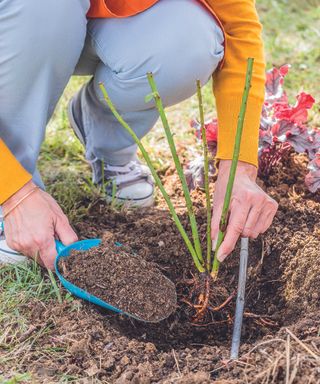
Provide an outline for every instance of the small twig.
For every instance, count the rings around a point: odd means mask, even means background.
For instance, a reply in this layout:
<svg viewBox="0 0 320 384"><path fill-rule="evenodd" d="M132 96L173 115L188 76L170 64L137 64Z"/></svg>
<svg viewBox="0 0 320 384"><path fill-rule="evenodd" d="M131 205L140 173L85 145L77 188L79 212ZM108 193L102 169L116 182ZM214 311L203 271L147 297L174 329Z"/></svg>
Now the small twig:
<svg viewBox="0 0 320 384"><path fill-rule="evenodd" d="M261 342L260 343L256 345L251 349L244 355L241 358L249 357L251 353L255 351L257 349L263 346L271 343L278 342L285 343L285 340L278 338L275 338Z"/></svg>
<svg viewBox="0 0 320 384"><path fill-rule="evenodd" d="M239 353L242 326L244 309L245 297L245 292L247 271L248 255L248 246L249 242L248 238L242 238L241 241L240 262L239 271L239 276L238 291L236 305L236 310L234 324L233 334L232 338L231 355L230 359L238 359Z"/></svg>
<svg viewBox="0 0 320 384"><path fill-rule="evenodd" d="M319 361L320 357L316 354L304 343L287 328L286 327L286 331L298 344L314 358Z"/></svg>
<svg viewBox="0 0 320 384"><path fill-rule="evenodd" d="M21 343L25 341L30 337L33 332L39 329L39 326L31 325L27 331L22 334L19 338L19 343Z"/></svg>
<svg viewBox="0 0 320 384"><path fill-rule="evenodd" d="M286 384L289 384L290 380L290 336L288 333L286 343Z"/></svg>
<svg viewBox="0 0 320 384"><path fill-rule="evenodd" d="M94 285L99 288L106 290L109 289L107 287L101 284L95 283Z"/></svg>
<svg viewBox="0 0 320 384"><path fill-rule="evenodd" d="M172 353L174 358L178 373L180 377L182 376L181 371L179 365L178 358L177 360L176 354L174 349L172 349Z"/></svg>
<svg viewBox="0 0 320 384"><path fill-rule="evenodd" d="M278 326L278 323L269 318L271 317L266 315L261 315L255 314L248 312L244 312L244 317L249 318L257 319L256 323L259 325L271 326L273 327Z"/></svg>
<svg viewBox="0 0 320 384"><path fill-rule="evenodd" d="M219 321L215 321L207 323L202 324L198 323L188 323L192 326L197 327L207 327L211 325L213 325L229 323L229 320L221 320Z"/></svg>
<svg viewBox="0 0 320 384"><path fill-rule="evenodd" d="M300 355L298 354L296 359L295 364L291 372L290 379L290 380L288 384L292 384L293 383L298 372L298 369L300 361ZM308 383L311 383L311 376Z"/></svg>

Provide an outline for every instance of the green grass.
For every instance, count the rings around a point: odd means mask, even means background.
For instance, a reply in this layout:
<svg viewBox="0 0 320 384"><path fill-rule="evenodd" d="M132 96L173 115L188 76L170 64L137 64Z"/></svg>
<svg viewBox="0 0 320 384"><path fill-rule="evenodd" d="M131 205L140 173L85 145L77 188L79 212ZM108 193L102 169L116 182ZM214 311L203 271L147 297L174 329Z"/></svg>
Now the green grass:
<svg viewBox="0 0 320 384"><path fill-rule="evenodd" d="M257 2L264 28L264 37L267 61L269 66L289 63L293 66L286 82L286 86L294 93L302 88L307 91L313 93L319 100L320 92L318 85L320 78L319 70L320 60L320 5L319 1L293 0L288 1L280 0L258 0ZM319 3L317 7L311 3Z"/></svg>
<svg viewBox="0 0 320 384"><path fill-rule="evenodd" d="M16 374L10 377L11 378L6 378L2 376L0 376L0 383L3 384L14 384L23 383L27 383L31 381L31 377L30 374L26 373L28 374Z"/></svg>
<svg viewBox="0 0 320 384"><path fill-rule="evenodd" d="M313 94L320 101L320 73L320 7L319 0L257 0L257 5L264 27L264 37L268 67L289 63L293 66L286 80L286 86L291 100L302 89ZM43 273L34 263L29 266L0 266L0 329L4 331L0 332L0 384L5 383L34 382L32 374L20 370L24 353L43 354L63 354L64 350L49 347L42 351L35 345L48 330L46 327L33 333L21 343L21 338L32 326L26 308L30 302L39 302L45 308L48 302L54 301L73 300L70 296L62 296L48 275ZM101 195L101 191L92 185L89 167L85 161L83 148L70 129L66 114L66 106L69 99L87 79L78 77L71 80L63 95L49 124L40 159L40 169L49 192L56 198L72 221L79 220L86 214L88 206ZM196 96L169 109L169 119L174 132L176 142L186 142L189 151L186 156L194 151L194 139L189 127L189 120L199 114ZM144 140L144 144L159 171L164 171L169 165L169 150L161 127L159 123ZM214 104L211 93L211 86L207 85L204 91L204 110L214 112ZM65 376L60 377L60 383L79 382L77 378ZM313 112L314 122L320 124L318 105ZM210 112L206 117L210 117Z"/></svg>
<svg viewBox="0 0 320 384"><path fill-rule="evenodd" d="M0 335L0 383L13 383L28 382L31 376L27 374L15 373L10 370L4 372L2 367L9 367L12 365L15 369L23 365L23 356L33 349L38 340L49 331L49 325L33 332L33 325L30 321L28 314L28 308L31 303L40 303L44 308L48 302L60 301L65 300L71 301L74 299L68 294L62 294L58 288L53 276L43 272L39 266L34 262L27 264L22 264L11 266L4 266L0 267L0 328L2 331ZM1 376L1 373L5 373L5 376Z"/></svg>
<svg viewBox="0 0 320 384"><path fill-rule="evenodd" d="M257 0L257 5L262 22L264 26L264 39L267 63L269 69L272 65L279 66L287 63L291 65L290 71L285 81L285 86L291 103L295 103L295 96L302 90L313 95L317 102L310 114L310 124L314 126L320 126L320 91L319 87L320 79L320 8L320 0Z"/></svg>

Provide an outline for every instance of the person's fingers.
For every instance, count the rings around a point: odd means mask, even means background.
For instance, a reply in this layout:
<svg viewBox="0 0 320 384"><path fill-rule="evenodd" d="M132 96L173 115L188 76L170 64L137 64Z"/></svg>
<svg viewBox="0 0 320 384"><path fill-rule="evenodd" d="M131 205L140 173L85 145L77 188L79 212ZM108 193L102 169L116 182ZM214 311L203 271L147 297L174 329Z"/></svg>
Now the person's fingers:
<svg viewBox="0 0 320 384"><path fill-rule="evenodd" d="M217 257L221 263L234 249L238 239L242 233L249 213L250 205L246 204L242 204L238 201L234 200L231 205L229 221L227 227L225 237L219 249Z"/></svg>
<svg viewBox="0 0 320 384"><path fill-rule="evenodd" d="M12 238L11 233L9 233L6 239L8 246L12 249L28 257L33 259L42 266L45 266L45 264L41 257L40 250L47 234L47 233L40 234L39 230L35 236L29 235L31 234L25 231L17 230Z"/></svg>
<svg viewBox="0 0 320 384"><path fill-rule="evenodd" d="M44 265L47 269L54 270L54 265L55 259L57 255L57 252L55 244L54 238L55 237L52 236L48 237L44 240L41 243L39 251L40 257Z"/></svg>
<svg viewBox="0 0 320 384"><path fill-rule="evenodd" d="M77 235L70 225L69 221L65 215L60 215L56 217L55 228L55 232L57 236L64 245L70 245L75 242L79 240Z"/></svg>
<svg viewBox="0 0 320 384"><path fill-rule="evenodd" d="M28 238L26 240L28 244L28 255L32 257L36 262L43 266L47 268L53 269L53 263L56 252L55 251L55 246L52 250L52 243L54 247L54 236L53 232L52 227L48 227L38 228L33 234L27 233Z"/></svg>
<svg viewBox="0 0 320 384"><path fill-rule="evenodd" d="M259 233L264 233L271 225L278 208L278 204L274 201L272 201L269 207L265 209L261 216L259 220Z"/></svg>
<svg viewBox="0 0 320 384"><path fill-rule="evenodd" d="M37 190L15 208L5 220L5 233L8 244L13 249L25 255L34 259L40 264L50 269L54 269L54 262L56 255L55 235L67 245L78 240L77 236L71 227L66 216L63 213L61 209L54 199L44 191ZM9 205L6 209L10 209Z"/></svg>
<svg viewBox="0 0 320 384"><path fill-rule="evenodd" d="M261 214L263 210L263 207L259 205L252 207L249 212L245 225L241 235L243 236L241 237L253 238L257 238L259 234L259 229L258 225Z"/></svg>
<svg viewBox="0 0 320 384"><path fill-rule="evenodd" d="M278 204L272 199L268 197L262 195L260 198L258 197L254 205L250 211L248 217L245 227L242 234L242 237L257 238L259 234L263 233L268 229L272 222L278 208Z"/></svg>

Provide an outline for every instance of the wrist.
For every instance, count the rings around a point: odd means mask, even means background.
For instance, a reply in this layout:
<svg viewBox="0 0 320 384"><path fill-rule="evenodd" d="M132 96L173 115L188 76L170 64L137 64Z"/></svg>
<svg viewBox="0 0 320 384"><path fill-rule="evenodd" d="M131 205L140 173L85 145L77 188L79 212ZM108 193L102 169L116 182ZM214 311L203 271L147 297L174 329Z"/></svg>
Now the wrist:
<svg viewBox="0 0 320 384"><path fill-rule="evenodd" d="M25 196L28 194L37 187L31 179L29 182L28 182L21 188L16 192L2 204L3 214L6 215L6 211L7 212L12 209L13 206L20 200Z"/></svg>
<svg viewBox="0 0 320 384"><path fill-rule="evenodd" d="M255 181L257 177L257 167L249 163L241 161L238 161L236 173L237 177L239 175L244 175L248 177L252 180ZM223 176L224 177L229 177L229 172L232 162L232 160L220 160L219 165L219 175Z"/></svg>

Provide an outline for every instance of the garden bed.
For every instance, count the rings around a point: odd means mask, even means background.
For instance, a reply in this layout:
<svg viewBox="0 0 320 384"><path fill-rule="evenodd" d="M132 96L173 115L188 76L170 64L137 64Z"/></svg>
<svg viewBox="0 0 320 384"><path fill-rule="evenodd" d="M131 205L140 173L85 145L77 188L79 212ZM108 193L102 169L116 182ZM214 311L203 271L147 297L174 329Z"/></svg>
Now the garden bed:
<svg viewBox="0 0 320 384"><path fill-rule="evenodd" d="M157 266L176 285L178 297L178 307L175 313L159 324L147 324L111 313L77 300L60 304L52 303L44 309L42 304L35 302L25 310L30 312L30 320L35 330L41 328L49 330L34 344L33 349L23 358L27 370L34 372L44 383L64 374L73 377L91 377L94 382L117 383L209 383L215 380L219 383L284 383L293 378L292 383L320 383L320 350L320 277L319 272L320 240L320 195L309 193L304 184L306 158L302 155L289 155L264 184L261 180L261 186L280 203L279 210L271 228L264 236L250 243L250 252L241 360L237 362L227 364L230 346L238 273L238 250L222 264L218 280L212 288L210 311L201 322L193 322L194 309L189 303L196 276L192 262L162 200L155 208L147 210L115 212L99 200L93 205L84 221L75 223L77 231L84 237L101 237L105 231L111 231L117 240L129 246L141 257ZM170 168L164 176L165 185L178 209L182 222L187 223L187 217L182 204L180 208L181 195L175 174ZM206 219L204 194L196 190L193 194L202 239L205 244ZM39 350L49 349L60 348L65 352L58 354L39 354ZM217 309L223 303L223 309Z"/></svg>

